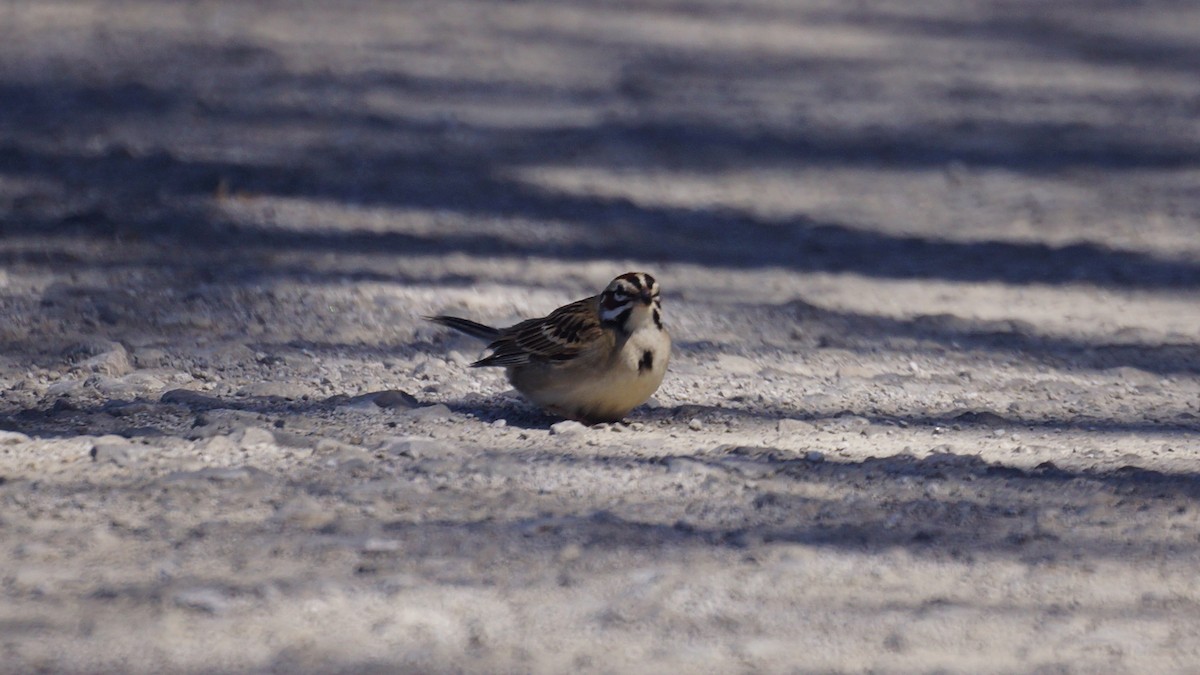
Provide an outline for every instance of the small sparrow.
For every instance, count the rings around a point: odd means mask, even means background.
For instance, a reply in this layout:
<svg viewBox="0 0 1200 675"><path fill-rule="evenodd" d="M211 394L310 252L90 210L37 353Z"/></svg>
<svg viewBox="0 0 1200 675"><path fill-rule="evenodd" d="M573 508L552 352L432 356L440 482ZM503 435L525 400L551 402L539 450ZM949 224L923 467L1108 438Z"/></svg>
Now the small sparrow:
<svg viewBox="0 0 1200 675"><path fill-rule="evenodd" d="M663 324L659 288L655 278L642 272L630 272L614 278L602 293L560 307L544 317L526 320L507 328L498 329L459 317L443 316L424 317L429 320L487 341L492 354L473 363L472 367L503 366L513 387L550 413L591 424L618 421L656 392L663 379L670 355L671 339Z"/></svg>

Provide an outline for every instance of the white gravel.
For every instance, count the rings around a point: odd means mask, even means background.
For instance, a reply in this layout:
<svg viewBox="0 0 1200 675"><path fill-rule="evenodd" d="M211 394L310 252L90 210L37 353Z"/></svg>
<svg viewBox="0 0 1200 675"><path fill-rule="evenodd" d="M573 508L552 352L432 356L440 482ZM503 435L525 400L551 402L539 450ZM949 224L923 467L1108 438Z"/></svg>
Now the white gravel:
<svg viewBox="0 0 1200 675"><path fill-rule="evenodd" d="M1200 241L1199 12L1183 3L754 2L192 2L10 0L0 15L0 672L134 673L651 672L1192 672L1200 652L1200 476ZM623 424L586 426L545 417L509 390L500 370L469 368L482 345L420 320L447 311L499 324L546 312L636 268L659 278L676 349L663 388Z"/></svg>

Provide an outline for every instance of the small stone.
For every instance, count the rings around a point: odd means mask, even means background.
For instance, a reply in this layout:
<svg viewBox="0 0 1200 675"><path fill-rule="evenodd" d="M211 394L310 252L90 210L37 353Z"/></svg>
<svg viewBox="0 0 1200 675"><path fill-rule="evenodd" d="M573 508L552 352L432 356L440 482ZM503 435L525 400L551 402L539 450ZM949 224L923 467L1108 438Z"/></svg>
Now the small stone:
<svg viewBox="0 0 1200 675"><path fill-rule="evenodd" d="M361 545L360 550L364 553L372 554L377 553L389 553L398 551L401 547L401 542L393 539L386 539L375 537L369 537Z"/></svg>
<svg viewBox="0 0 1200 675"><path fill-rule="evenodd" d="M667 473L675 475L688 475L705 477L720 473L719 470L703 462L687 457L672 457L666 461Z"/></svg>
<svg viewBox="0 0 1200 675"><path fill-rule="evenodd" d="M169 356L164 350L156 348L140 348L135 351L133 357L134 363L140 368L150 368L161 367L165 365L169 362Z"/></svg>
<svg viewBox="0 0 1200 675"><path fill-rule="evenodd" d="M688 424L688 428L694 431L699 431L703 429L703 425L701 421L697 418L692 418Z"/></svg>
<svg viewBox="0 0 1200 675"><path fill-rule="evenodd" d="M399 390L386 390L375 393L373 399L374 403L380 408L397 410L407 410L417 408L419 404L418 400L409 393Z"/></svg>
<svg viewBox="0 0 1200 675"><path fill-rule="evenodd" d="M139 393L157 392L163 390L166 386L166 382L153 374L144 372L135 372L113 381L109 381L108 386L117 389ZM98 390L105 392L104 386L99 386Z"/></svg>
<svg viewBox="0 0 1200 675"><path fill-rule="evenodd" d="M443 441L424 437L409 436L390 438L381 443L380 449L389 454L407 457L414 459L419 459L431 457L441 457L460 454L454 446Z"/></svg>
<svg viewBox="0 0 1200 675"><path fill-rule="evenodd" d="M236 483L245 484L261 484L269 482L272 475L256 467L242 466L240 467L210 467L193 471L180 471L169 474L162 479L165 483L203 484L215 483L220 484Z"/></svg>
<svg viewBox="0 0 1200 675"><path fill-rule="evenodd" d="M425 421L429 421L449 419L453 417L453 412L444 404L438 404L415 408L401 413L402 417L413 420Z"/></svg>
<svg viewBox="0 0 1200 675"><path fill-rule="evenodd" d="M570 420L565 420L551 425L550 430L550 435L575 435L586 431L587 427L578 421Z"/></svg>
<svg viewBox="0 0 1200 675"><path fill-rule="evenodd" d="M318 529L330 524L336 520L336 514L323 506L319 502L307 495L301 495L291 499L280 507L278 511L278 519L287 524L307 529Z"/></svg>
<svg viewBox="0 0 1200 675"><path fill-rule="evenodd" d="M716 363L719 370L726 373L745 375L756 375L761 369L760 365L751 359L736 355L722 354L717 357Z"/></svg>
<svg viewBox="0 0 1200 675"><path fill-rule="evenodd" d="M806 461L813 463L819 463L825 461L825 454L819 451L808 451L805 456Z"/></svg>
<svg viewBox="0 0 1200 675"><path fill-rule="evenodd" d="M779 472L779 468L770 462L760 461L750 458L732 456L721 458L719 462L720 466L730 472L746 478L756 479L769 477Z"/></svg>
<svg viewBox="0 0 1200 675"><path fill-rule="evenodd" d="M566 563L573 562L581 558L583 554L583 549L578 543L569 543L561 548L557 554L557 558L560 563Z"/></svg>
<svg viewBox="0 0 1200 675"><path fill-rule="evenodd" d="M149 450L147 446L137 445L129 443L123 438L115 436L103 436L91 447L90 456L95 463L112 463L120 467L127 467L137 463L145 457Z"/></svg>
<svg viewBox="0 0 1200 675"><path fill-rule="evenodd" d="M275 438L271 431L260 427L247 427L231 435L231 439L235 441L241 449L260 449L266 447L271 447L276 445Z"/></svg>
<svg viewBox="0 0 1200 675"><path fill-rule="evenodd" d="M809 435L815 431L815 427L807 422L789 418L784 418L777 421L776 428L779 433L784 436L804 436Z"/></svg>
<svg viewBox="0 0 1200 675"><path fill-rule="evenodd" d="M845 432L858 431L870 425L870 421L865 417L854 415L840 415L835 417L823 420L817 423L817 427L826 432Z"/></svg>
<svg viewBox="0 0 1200 675"><path fill-rule="evenodd" d="M160 403L182 405L189 408L198 408L207 409L228 407L222 400L197 391L185 389L174 389L164 393L160 398Z"/></svg>
<svg viewBox="0 0 1200 675"><path fill-rule="evenodd" d="M370 414L379 412L380 408L375 402L372 394L351 397L347 399L338 406L338 409Z"/></svg>
<svg viewBox="0 0 1200 675"><path fill-rule="evenodd" d="M72 394L83 388L84 384L84 379L65 379L54 383L49 386L46 391L47 396L53 398Z"/></svg>
<svg viewBox="0 0 1200 675"><path fill-rule="evenodd" d="M0 430L0 446L5 445L13 445L27 443L33 440L27 435L19 432Z"/></svg>
<svg viewBox="0 0 1200 675"><path fill-rule="evenodd" d="M238 395L259 398L277 398L292 401L299 400L310 391L301 383L281 381L266 381L264 382L254 382L246 385L238 390Z"/></svg>
<svg viewBox="0 0 1200 675"><path fill-rule="evenodd" d="M507 421L504 419L497 419L490 424L494 428L505 428L507 425Z"/></svg>
<svg viewBox="0 0 1200 675"><path fill-rule="evenodd" d="M214 435L203 443L204 452L212 457L227 457L233 455L238 449L239 445L230 436L222 435Z"/></svg>
<svg viewBox="0 0 1200 675"><path fill-rule="evenodd" d="M119 376L129 373L132 369L127 350L119 343L114 342L109 345L108 350L87 359L80 364L81 369L110 376Z"/></svg>
<svg viewBox="0 0 1200 675"><path fill-rule="evenodd" d="M230 602L225 592L214 588L199 587L177 591L173 596L173 601L178 607L210 614L222 614L230 608Z"/></svg>

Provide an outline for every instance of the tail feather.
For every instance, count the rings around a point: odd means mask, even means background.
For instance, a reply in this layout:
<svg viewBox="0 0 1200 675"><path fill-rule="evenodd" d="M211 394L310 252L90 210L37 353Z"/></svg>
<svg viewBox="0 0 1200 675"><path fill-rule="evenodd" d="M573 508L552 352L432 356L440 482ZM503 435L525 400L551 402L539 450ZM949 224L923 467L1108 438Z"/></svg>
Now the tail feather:
<svg viewBox="0 0 1200 675"><path fill-rule="evenodd" d="M425 316L427 320L459 331L477 338L492 342L500 337L500 330L471 320L450 316L441 315L437 316Z"/></svg>

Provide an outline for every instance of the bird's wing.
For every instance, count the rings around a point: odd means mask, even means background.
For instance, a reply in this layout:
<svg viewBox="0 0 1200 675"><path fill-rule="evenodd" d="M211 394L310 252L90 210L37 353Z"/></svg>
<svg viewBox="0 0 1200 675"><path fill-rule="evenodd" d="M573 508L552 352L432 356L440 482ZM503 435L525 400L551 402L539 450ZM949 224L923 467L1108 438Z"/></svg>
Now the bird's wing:
<svg viewBox="0 0 1200 675"><path fill-rule="evenodd" d="M575 358L582 352L595 345L604 338L604 329L601 325L596 307L598 299L594 296L560 307L546 317L524 321L502 331L502 336L488 346L494 351L491 355L473 364L477 366L513 366L536 362L564 362Z"/></svg>

